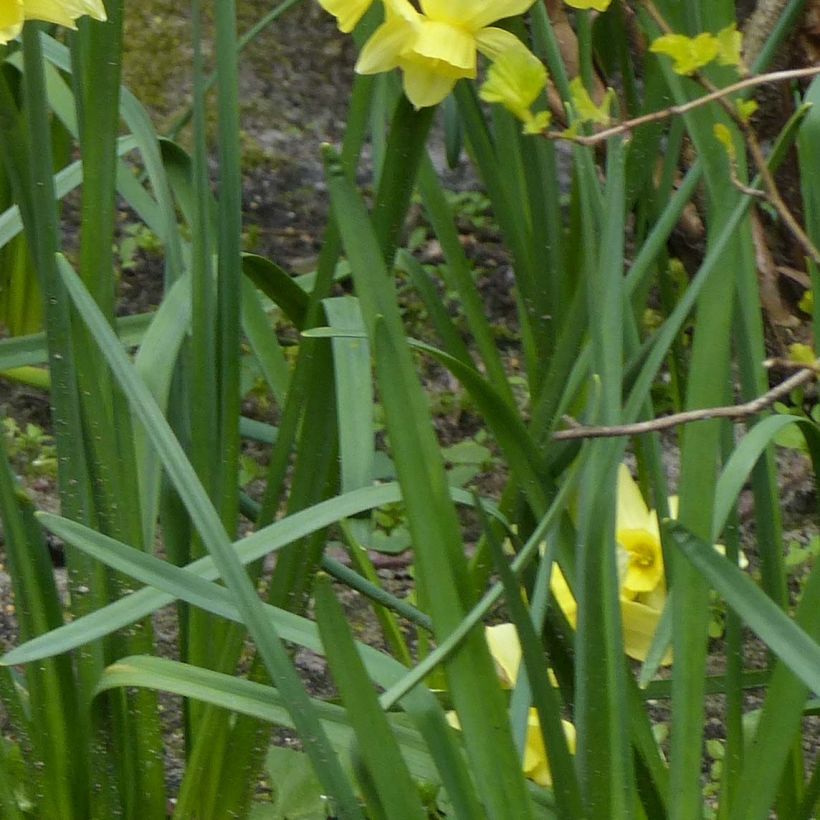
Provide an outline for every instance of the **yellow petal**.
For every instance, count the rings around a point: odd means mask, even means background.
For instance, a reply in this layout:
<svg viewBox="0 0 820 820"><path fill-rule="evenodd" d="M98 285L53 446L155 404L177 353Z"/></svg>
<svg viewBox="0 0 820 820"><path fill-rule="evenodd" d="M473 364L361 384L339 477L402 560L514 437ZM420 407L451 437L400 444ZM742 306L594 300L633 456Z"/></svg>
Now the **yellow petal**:
<svg viewBox="0 0 820 820"><path fill-rule="evenodd" d="M719 45L718 63L722 65L726 65L739 66L741 62L741 57L743 34L737 30L736 23L733 22L731 25L719 31L716 37Z"/></svg>
<svg viewBox="0 0 820 820"><path fill-rule="evenodd" d="M457 25L474 33L493 22L508 17L521 14L533 5L534 0L421 0L421 7L423 12L432 19L439 20Z"/></svg>
<svg viewBox="0 0 820 820"><path fill-rule="evenodd" d="M386 16L388 20L398 17L405 20L406 22L414 24L421 20L421 16L413 5L407 0L383 0Z"/></svg>
<svg viewBox="0 0 820 820"><path fill-rule="evenodd" d="M529 50L515 35L503 29L492 27L480 29L475 38L476 46L481 53L493 61L499 59L502 55L512 51L520 51L528 54Z"/></svg>
<svg viewBox="0 0 820 820"><path fill-rule="evenodd" d="M679 75L688 76L709 63L718 56L721 47L716 37L708 32L704 32L696 37L692 38L679 34L670 34L661 36L651 44L650 49L653 53L665 54L674 60L673 71Z"/></svg>
<svg viewBox="0 0 820 820"><path fill-rule="evenodd" d="M56 2L53 0L24 0L23 6L25 19L40 20L54 23L68 27L74 27L73 19L81 14L70 14L66 7L67 3Z"/></svg>
<svg viewBox="0 0 820 820"><path fill-rule="evenodd" d="M423 20L418 27L416 39L412 48L413 53L427 59L441 62L442 73L453 69L457 71L459 77L474 77L476 73L476 44L474 38L461 28L442 22Z"/></svg>
<svg viewBox="0 0 820 820"><path fill-rule="evenodd" d="M550 583L550 589L558 604L571 626L575 627L577 623L577 603L562 572L557 564L553 564Z"/></svg>
<svg viewBox="0 0 820 820"><path fill-rule="evenodd" d="M552 115L550 111L544 110L533 114L529 111L527 116L525 117L522 129L522 133L526 135L539 135L545 133L548 129L551 123Z"/></svg>
<svg viewBox="0 0 820 820"><path fill-rule="evenodd" d="M373 74L388 71L398 66L403 52L410 48L415 40L415 30L412 25L402 18L393 17L378 27L363 47L356 64L355 69L359 74Z"/></svg>
<svg viewBox="0 0 820 820"><path fill-rule="evenodd" d="M13 0L9 2L0 3L0 44L4 44L15 38L20 33L24 18L22 0Z"/></svg>
<svg viewBox="0 0 820 820"><path fill-rule="evenodd" d="M664 570L661 544L657 535L641 528L641 530L619 530L617 534L617 541L627 554L628 560L622 583L624 589L633 594L652 591L664 577Z"/></svg>
<svg viewBox="0 0 820 820"><path fill-rule="evenodd" d="M633 659L640 661L645 661L662 613L662 609L648 606L647 604L622 598L621 603L624 642L626 654ZM672 655L670 650L661 662L664 666L672 663Z"/></svg>
<svg viewBox="0 0 820 820"><path fill-rule="evenodd" d="M744 552L741 550L738 555L738 567L741 569L747 569L749 565L748 559ZM717 552L725 557L726 555L726 549L725 545L718 543L714 544L714 548Z"/></svg>
<svg viewBox="0 0 820 820"><path fill-rule="evenodd" d="M616 531L650 529L650 513L637 485L632 478L626 465L620 464L618 475Z"/></svg>
<svg viewBox="0 0 820 820"><path fill-rule="evenodd" d="M515 685L521 661L522 654L517 632L513 623L504 623L485 628L485 636L491 654L495 662L503 688L510 688Z"/></svg>
<svg viewBox="0 0 820 820"><path fill-rule="evenodd" d="M584 85L581 77L576 77L571 81L570 86L572 104L578 118L585 122L607 125L610 121L609 109L614 96L608 92L600 106L594 103Z"/></svg>
<svg viewBox="0 0 820 820"><path fill-rule="evenodd" d="M372 0L317 0L323 9L337 18L337 25L340 31L347 33L351 32L372 3Z"/></svg>
<svg viewBox="0 0 820 820"><path fill-rule="evenodd" d="M611 0L565 0L566 4L574 8L584 10L593 9L600 12L605 11L611 3Z"/></svg>
<svg viewBox="0 0 820 820"><path fill-rule="evenodd" d="M531 119L530 107L546 86L547 76L546 70L539 60L528 51L522 52L516 49L504 53L493 63L488 72L486 81L481 88L479 96L488 102L501 104L516 116L526 122L529 114Z"/></svg>
<svg viewBox="0 0 820 820"><path fill-rule="evenodd" d="M528 726L522 766L525 776L539 785L547 787L552 785L552 778L537 712L533 707L528 711ZM570 753L574 755L576 747L576 733L574 725L568 721L562 719L562 724L567 740Z"/></svg>
<svg viewBox="0 0 820 820"><path fill-rule="evenodd" d="M405 94L416 109L437 105L450 93L458 78L447 76L442 69L433 62L408 62L402 63L403 73L403 86Z"/></svg>
<svg viewBox="0 0 820 820"><path fill-rule="evenodd" d="M105 8L102 0L68 0L62 4L66 7L69 14L74 18L86 15L98 20L103 21L107 19Z"/></svg>

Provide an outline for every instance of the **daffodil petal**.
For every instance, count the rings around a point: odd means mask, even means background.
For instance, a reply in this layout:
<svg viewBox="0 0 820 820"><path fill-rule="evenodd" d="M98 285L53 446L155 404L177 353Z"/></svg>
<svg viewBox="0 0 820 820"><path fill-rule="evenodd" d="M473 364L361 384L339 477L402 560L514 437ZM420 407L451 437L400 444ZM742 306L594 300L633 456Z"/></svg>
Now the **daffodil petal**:
<svg viewBox="0 0 820 820"><path fill-rule="evenodd" d="M656 609L638 601L631 601L621 598L621 607L624 642L626 654L630 657L641 662L645 661L662 614L662 609ZM672 661L671 650L664 657L661 665L669 665Z"/></svg>
<svg viewBox="0 0 820 820"><path fill-rule="evenodd" d="M363 47L355 67L356 72L362 74L372 74L388 71L398 66L403 52L413 45L415 35L413 27L401 18L392 18L379 26Z"/></svg>
<svg viewBox="0 0 820 820"><path fill-rule="evenodd" d="M523 770L527 778L542 786L548 787L552 785L552 778L537 712L533 707L528 711L527 734L522 764ZM574 725L568 721L562 719L562 724L570 753L574 755L576 748L576 731Z"/></svg>
<svg viewBox="0 0 820 820"><path fill-rule="evenodd" d="M527 777L542 786L550 786L552 781L538 716L535 709L531 708L528 713L527 728L527 733L522 763L523 771Z"/></svg>
<svg viewBox="0 0 820 820"><path fill-rule="evenodd" d="M527 51L512 50L504 53L493 63L487 74L487 78L480 90L479 97L488 102L501 104L519 118L525 121L532 117L530 107L546 86L547 72L543 65L534 55Z"/></svg>
<svg viewBox="0 0 820 820"><path fill-rule="evenodd" d="M493 22L505 18L521 14L533 5L534 0L421 0L422 11L430 18L447 22L460 26L474 33Z"/></svg>
<svg viewBox="0 0 820 820"><path fill-rule="evenodd" d="M587 10L592 9L601 12L605 11L611 3L611 0L565 0L566 4L576 9Z"/></svg>
<svg viewBox="0 0 820 820"><path fill-rule="evenodd" d="M475 42L478 49L483 55L494 61L506 53L512 51L518 51L530 53L525 44L510 32L500 28L488 27L480 30L475 37Z"/></svg>
<svg viewBox="0 0 820 820"><path fill-rule="evenodd" d="M504 623L485 628L485 636L491 654L500 673L499 677L503 686L508 689L515 685L521 661L522 653L516 627L511 623Z"/></svg>
<svg viewBox="0 0 820 820"><path fill-rule="evenodd" d="M105 8L101 0L4 0L0 5L0 43L5 43L19 35L25 20L40 20L61 25L65 27L75 28L75 19L87 15L99 20L106 20Z"/></svg>
<svg viewBox="0 0 820 820"><path fill-rule="evenodd" d="M409 23L417 23L421 18L418 12L408 0L383 0L387 20L398 17Z"/></svg>
<svg viewBox="0 0 820 820"><path fill-rule="evenodd" d="M651 591L658 585L664 576L663 558L660 540L657 533L643 529L639 530L618 530L618 542L621 548L627 553L628 561L622 577L622 586L631 593L639 593Z"/></svg>
<svg viewBox="0 0 820 820"><path fill-rule="evenodd" d="M647 529L650 517L650 513L638 487L626 466L621 463L618 474L616 531L625 530L636 530Z"/></svg>
<svg viewBox="0 0 820 820"><path fill-rule="evenodd" d="M413 48L413 53L428 59L439 61L441 70L455 70L459 77L474 77L476 72L476 44L474 38L460 28L446 23L434 21L421 21Z"/></svg>
<svg viewBox="0 0 820 820"><path fill-rule="evenodd" d="M13 0L10 2L0 4L0 43L4 44L15 38L20 33L24 17L22 0Z"/></svg>
<svg viewBox="0 0 820 820"><path fill-rule="evenodd" d="M457 78L443 75L433 62L431 66L429 61L423 62L407 62L402 64L403 72L403 86L405 94L416 109L437 105L451 92Z"/></svg>
<svg viewBox="0 0 820 820"><path fill-rule="evenodd" d="M337 25L340 31L347 33L351 32L372 3L372 0L318 0L321 7L330 14L337 18Z"/></svg>
<svg viewBox="0 0 820 820"><path fill-rule="evenodd" d="M52 0L24 0L23 7L26 20L40 20L58 24L70 28L74 28L74 18L81 14L70 14L67 9L65 3L55 2Z"/></svg>
<svg viewBox="0 0 820 820"><path fill-rule="evenodd" d="M571 626L575 627L577 622L577 603L563 574L560 568L557 564L553 564L550 583L550 589L558 604Z"/></svg>
<svg viewBox="0 0 820 820"><path fill-rule="evenodd" d="M738 567L741 569L747 569L749 565L748 559L744 552L741 550L738 556ZM725 557L726 555L726 546L720 543L714 544L714 548L717 552Z"/></svg>

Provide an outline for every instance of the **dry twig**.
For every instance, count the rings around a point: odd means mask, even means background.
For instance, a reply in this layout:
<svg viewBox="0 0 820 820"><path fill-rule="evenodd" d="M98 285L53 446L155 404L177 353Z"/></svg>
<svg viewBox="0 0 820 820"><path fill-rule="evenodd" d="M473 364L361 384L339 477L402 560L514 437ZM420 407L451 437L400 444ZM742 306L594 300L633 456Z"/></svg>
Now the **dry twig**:
<svg viewBox="0 0 820 820"><path fill-rule="evenodd" d="M717 418L740 420L758 413L774 404L778 399L788 394L799 387L817 379L820 374L820 367L808 368L802 365L800 370L766 393L744 404L691 410L651 420L631 424L595 427L579 425L574 419L565 416L565 421L573 426L569 429L554 432L551 439L560 441L593 438L631 436L664 430L685 424Z"/></svg>

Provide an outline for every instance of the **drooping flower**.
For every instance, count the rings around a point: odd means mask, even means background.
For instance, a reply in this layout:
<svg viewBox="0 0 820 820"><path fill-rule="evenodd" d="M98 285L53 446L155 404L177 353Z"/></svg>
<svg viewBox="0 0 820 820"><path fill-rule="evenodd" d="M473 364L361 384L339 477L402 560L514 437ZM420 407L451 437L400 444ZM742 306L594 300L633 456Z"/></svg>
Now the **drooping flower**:
<svg viewBox="0 0 820 820"><path fill-rule="evenodd" d="M381 73L397 67L402 70L404 92L416 109L436 105L448 95L458 80L476 77L478 51L493 60L511 51L527 51L526 46L511 33L490 25L497 20L525 12L535 0L420 0L421 13L407 0L384 0L385 20L363 47L355 68L361 74Z"/></svg>
<svg viewBox="0 0 820 820"><path fill-rule="evenodd" d="M106 13L102 0L1 0L0 5L0 44L5 44L19 35L25 20L40 20L65 26L71 28L75 28L75 20L79 17L87 15L99 20L106 20Z"/></svg>
<svg viewBox="0 0 820 820"><path fill-rule="evenodd" d="M547 71L539 59L526 49L514 49L498 56L489 69L486 80L482 86L479 95L485 101L502 105L524 123L524 133L531 134L540 133L548 127L551 117L550 112L544 111L534 114L530 108L547 85Z"/></svg>

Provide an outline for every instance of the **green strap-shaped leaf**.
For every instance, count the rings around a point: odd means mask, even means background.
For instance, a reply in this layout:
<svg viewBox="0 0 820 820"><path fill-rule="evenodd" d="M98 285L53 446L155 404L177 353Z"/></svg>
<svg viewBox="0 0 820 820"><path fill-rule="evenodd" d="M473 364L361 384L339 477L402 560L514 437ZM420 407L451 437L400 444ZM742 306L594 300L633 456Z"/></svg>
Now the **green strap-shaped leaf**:
<svg viewBox="0 0 820 820"><path fill-rule="evenodd" d="M329 667L337 686L349 720L357 739L357 751L373 785L379 802L377 814L389 819L402 820L423 820L425 813L421 807L418 791L411 780L407 767L387 719L378 702L375 690L357 652L345 614L335 596L327 576L317 582L315 589L316 616Z"/></svg>
<svg viewBox="0 0 820 820"><path fill-rule="evenodd" d="M726 601L769 648L813 691L820 691L820 646L767 596L752 580L735 565L715 550L713 546L696 537L678 523L670 522L668 527L675 544L699 573Z"/></svg>

